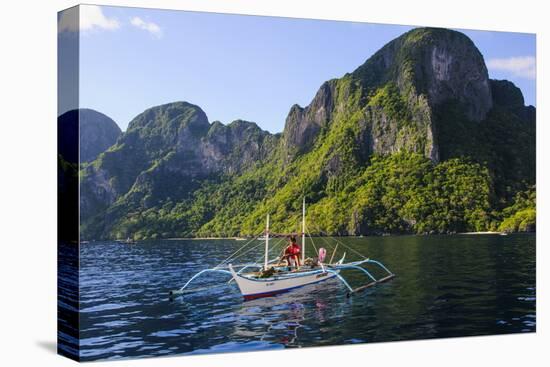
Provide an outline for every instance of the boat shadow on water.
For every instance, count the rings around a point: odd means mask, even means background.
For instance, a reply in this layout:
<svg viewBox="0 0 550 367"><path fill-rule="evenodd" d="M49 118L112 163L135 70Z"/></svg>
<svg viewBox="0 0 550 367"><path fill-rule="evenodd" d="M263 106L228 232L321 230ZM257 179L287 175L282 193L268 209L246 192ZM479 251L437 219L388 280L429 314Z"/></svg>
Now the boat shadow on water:
<svg viewBox="0 0 550 367"><path fill-rule="evenodd" d="M332 279L325 282L294 290L291 292L278 294L271 297L254 299L244 302L236 312L239 318L238 322L233 333L234 337L242 337L259 336L259 340L283 345L287 347L300 347L300 329L309 328L311 324L321 325L330 317L327 313L329 307L335 306L322 295L328 290L338 292L339 285L337 280ZM250 330L250 320L256 319L254 322L263 326L263 334L260 329L251 335ZM351 303L350 299L342 297L344 302L340 307L345 306L346 303Z"/></svg>

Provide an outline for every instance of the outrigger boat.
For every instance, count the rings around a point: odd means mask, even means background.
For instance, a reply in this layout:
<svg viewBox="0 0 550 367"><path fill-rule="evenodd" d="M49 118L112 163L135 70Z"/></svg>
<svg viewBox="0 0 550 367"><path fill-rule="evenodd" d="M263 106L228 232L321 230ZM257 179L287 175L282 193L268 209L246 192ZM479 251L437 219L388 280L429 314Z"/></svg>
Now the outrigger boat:
<svg viewBox="0 0 550 367"><path fill-rule="evenodd" d="M205 274L212 273L219 273L232 276L228 283L235 282L245 300L271 296L305 286L332 279L338 279L346 288L348 297L360 291L391 279L396 276L380 262L365 257L343 243L333 238L337 243L328 262L324 262L326 251L323 247L317 250L311 237L306 230L306 211L304 198L302 212L301 255L301 266L288 266L291 264L280 264L280 256L269 261L270 239L275 238L286 238L289 234L278 234L270 233L269 213L267 216L265 232L262 236L265 242L265 246L263 258L263 263L257 262L238 264L231 264L234 260L248 253L263 243L258 244L245 251L246 246L259 238L260 236L253 238L214 268L205 269L192 276L180 289L169 291L170 298L197 291L188 288L194 280ZM341 270L354 270L362 272L368 279L367 283L354 289L341 274ZM338 261L333 262L339 244L362 257L361 260L345 263L346 252ZM313 259L305 257L306 251L306 234L307 232L318 256ZM384 271L386 275L377 279L365 266L368 264L376 265Z"/></svg>

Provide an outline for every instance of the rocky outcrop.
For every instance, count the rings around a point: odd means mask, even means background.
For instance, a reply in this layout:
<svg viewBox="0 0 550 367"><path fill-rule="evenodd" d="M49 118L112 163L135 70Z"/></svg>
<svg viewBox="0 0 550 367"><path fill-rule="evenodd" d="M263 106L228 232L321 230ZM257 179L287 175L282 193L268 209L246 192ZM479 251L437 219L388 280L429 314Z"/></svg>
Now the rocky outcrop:
<svg viewBox="0 0 550 367"><path fill-rule="evenodd" d="M277 138L259 128L255 123L239 120L225 126L219 122L209 123L206 114L198 106L185 102L176 102L151 108L139 115L130 122L128 129L120 138L115 146L100 157L95 164L86 167L82 173L82 185L81 208L84 218L108 207L120 199L132 202L136 205L151 206L168 195L172 197L183 197L195 189L197 181L221 175L235 174L265 159L272 150Z"/></svg>
<svg viewBox="0 0 550 367"><path fill-rule="evenodd" d="M506 108L511 109L520 109L524 107L524 98L522 93L520 89L515 86L512 82L505 80L491 80L490 82L494 103L495 105Z"/></svg>
<svg viewBox="0 0 550 367"><path fill-rule="evenodd" d="M92 216L105 209L114 203L118 195L103 169L96 169L88 168L85 172L81 173L80 188L80 210L81 220L84 222Z"/></svg>
<svg viewBox="0 0 550 367"><path fill-rule="evenodd" d="M102 113L91 109L78 109L68 111L58 117L58 152L67 162L89 162L94 160L102 153L115 144L121 133L121 131L117 124L110 118Z"/></svg>
<svg viewBox="0 0 550 367"><path fill-rule="evenodd" d="M102 153L115 144L121 134L121 130L113 120L104 114L91 109L79 109L80 135L80 158L81 162L89 162L94 160Z"/></svg>
<svg viewBox="0 0 550 367"><path fill-rule="evenodd" d="M410 58L415 61L413 68L414 82L418 94L427 95L429 104L433 109L442 103L452 100L460 103L466 116L471 120L478 122L483 120L492 107L492 98L487 69L481 54L472 41L466 36L460 32L444 29L432 29L428 28L413 30L405 35L405 50L411 54Z"/></svg>
<svg viewBox="0 0 550 367"><path fill-rule="evenodd" d="M516 115L520 119L532 123L536 123L536 110L534 106L525 106L524 98L520 89L511 82L506 80L490 80L490 82L494 103L498 108L503 109Z"/></svg>
<svg viewBox="0 0 550 367"><path fill-rule="evenodd" d="M219 121L215 121L211 126L201 146L201 152L205 159L206 164L214 170L223 171L224 173L233 174L253 165L260 161L265 160L272 150L274 141L277 139L269 133L259 128L258 125L252 122L241 120L236 120L227 125L223 125Z"/></svg>
<svg viewBox="0 0 550 367"><path fill-rule="evenodd" d="M446 29L418 28L404 34L386 45L352 73L341 78L324 83L309 106L304 108L294 105L288 114L283 135L283 151L286 158L290 159L309 150L321 130L332 124L339 114L351 115L358 111L364 114L364 118L358 120L364 141L359 141L361 154L366 155L374 153L387 154L404 149L421 153L435 161L439 161L437 127L439 123L453 123L437 121L437 110L451 101L460 104L462 111L469 120L481 122L493 106L492 90L487 71L482 55L469 38L462 33ZM399 93L399 102L404 105L404 114L394 115L384 106L373 102L373 95L388 85L395 85ZM406 129L401 123L403 119L409 120Z"/></svg>
<svg viewBox="0 0 550 367"><path fill-rule="evenodd" d="M366 89L371 90L379 87L389 81L396 83L404 97L414 103L414 99L421 95L426 96L430 108L434 108L450 99L461 103L467 116L473 121L482 121L492 106L492 97L488 74L482 55L471 40L462 33L448 29L430 28L417 28L406 33L387 44L353 73L356 78L362 81Z"/></svg>
<svg viewBox="0 0 550 367"><path fill-rule="evenodd" d="M422 110L420 106L418 110L418 115L412 118L408 125L404 126L401 124L395 123L382 106L373 105L375 106L368 106L365 110L365 119L360 122L362 140L357 141L357 144L361 146L361 152L366 152L367 157L373 153L383 155L392 154L403 150L416 153L421 154L435 161L439 161L438 150L434 149L433 136L433 132L431 122L431 116L428 109Z"/></svg>
<svg viewBox="0 0 550 367"><path fill-rule="evenodd" d="M408 132L402 130L395 126L398 122L389 118L384 111L373 112L371 108L367 110L367 117L371 119L374 131L380 131L376 126L384 126L392 133L382 136L372 136L374 143L373 151L384 154L404 149L420 153L435 161L439 161L438 134L437 125L443 123L452 125L453 121L436 121L438 109L450 102L459 104L464 115L472 121L481 122L493 106L492 94L487 70L482 56L471 40L462 33L446 29L420 28L411 31L394 40L383 48L355 72L362 80L374 69L376 73L387 74L382 78L365 78L372 83L366 86L369 90L379 87L379 83L394 83L398 87L401 97L405 104L409 119L414 128ZM416 144L421 141L421 145Z"/></svg>
<svg viewBox="0 0 550 367"><path fill-rule="evenodd" d="M117 195L115 190L107 178L104 169L95 169L91 166L81 171L79 178L78 164L94 161L103 153L116 143L121 134L121 130L112 119L100 112L90 109L70 110L58 117L58 145L59 163L58 178L60 189L60 193L64 192L65 184L67 180L80 180L80 208L81 220L86 220L91 213L96 213L113 203ZM67 163L73 163L73 166Z"/></svg>
<svg viewBox="0 0 550 367"><path fill-rule="evenodd" d="M311 147L319 131L329 123L331 119L335 103L335 80L324 83L320 88L312 101L307 107L303 108L296 104L292 106L286 120L282 139L283 149L285 153L285 159L290 160L297 154L307 152Z"/></svg>

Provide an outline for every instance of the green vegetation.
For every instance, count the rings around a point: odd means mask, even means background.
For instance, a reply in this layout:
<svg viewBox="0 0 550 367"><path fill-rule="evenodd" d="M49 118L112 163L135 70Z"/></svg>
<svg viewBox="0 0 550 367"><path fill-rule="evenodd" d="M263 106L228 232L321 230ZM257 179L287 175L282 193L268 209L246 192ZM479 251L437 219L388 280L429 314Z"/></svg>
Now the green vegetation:
<svg viewBox="0 0 550 367"><path fill-rule="evenodd" d="M530 231L535 229L535 203L524 198L534 196L534 189L527 194L518 193L534 181L534 164L527 164L534 156L531 148L522 146L521 141L529 140L529 130L519 137L514 133L523 122L498 109L492 112L483 126L476 126L461 115L459 106L452 103L439 111L441 121L453 121L440 127L443 162L437 164L423 155L430 143L419 125L412 122L411 113L394 84L390 83L371 93L364 108L359 107L360 91L354 90L347 78L338 85L339 93L349 97L340 101L344 108L334 116L330 128L321 132L312 149L285 164L278 145L267 162L253 166L240 173L194 180L163 170L163 162L178 158L172 151L161 158L150 160L139 185L135 184L104 213L83 224L83 232L89 236L144 239L175 237L238 236L262 233L266 213L270 212L274 231L287 232L299 230L301 197L306 196L312 232L336 235L402 233L421 234L495 230L508 231ZM106 170L123 169L112 179L115 187L131 187L131 182L118 181L118 177L136 176L141 168L117 164L111 156L131 162L127 154L143 157L144 153L135 152L136 148L126 149L114 147L99 157ZM384 138L394 135L393 146L400 150L395 153L366 155L362 142L364 129L369 129ZM369 108L378 110L396 124L362 126L364 111ZM115 219L105 228L105 218ZM117 149L121 149L126 153L121 157ZM145 160L139 160L135 165L143 165Z"/></svg>
<svg viewBox="0 0 550 367"><path fill-rule="evenodd" d="M419 154L402 152L388 156L373 156L365 169L348 182L325 181L324 190L318 191L315 186L322 186L323 177L305 174L292 176L289 182L281 183L264 167L236 177L229 177L220 182L205 182L187 200L176 202L168 198L160 205L149 209L127 213L114 227L109 236L122 238L131 234L137 239L200 236L227 236L254 235L262 232L265 216L269 210L275 231L287 232L299 231L300 211L300 198L305 191L308 199L308 213L311 232L338 235L358 234L409 233L419 234L493 230L512 231L534 231L534 189L517 195L514 204L500 212L495 212L492 200L493 181L487 168L469 159L456 158L437 164ZM311 202L312 197L318 197L317 202Z"/></svg>
<svg viewBox="0 0 550 367"><path fill-rule="evenodd" d="M517 193L513 204L502 211L503 220L498 228L500 231L507 232L530 232L535 231L536 225L536 193L535 186L534 186L525 191Z"/></svg>
<svg viewBox="0 0 550 367"><path fill-rule="evenodd" d="M495 194L501 202L496 203L496 209L501 210L511 202L518 191L524 190L535 182L535 121L526 121L515 114L500 106L495 106L483 123L476 123L468 120L461 112L460 104L455 103L448 103L438 110L438 121L444 122L438 124L440 155L442 160L467 156L488 168L495 179L494 186ZM445 123L452 120L453 124Z"/></svg>

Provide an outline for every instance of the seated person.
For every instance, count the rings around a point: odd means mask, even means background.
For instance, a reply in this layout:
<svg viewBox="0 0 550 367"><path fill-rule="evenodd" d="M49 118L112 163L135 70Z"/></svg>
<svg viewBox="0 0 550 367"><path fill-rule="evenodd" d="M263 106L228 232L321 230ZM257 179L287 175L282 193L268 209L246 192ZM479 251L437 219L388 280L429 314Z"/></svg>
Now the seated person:
<svg viewBox="0 0 550 367"><path fill-rule="evenodd" d="M289 244L285 249L282 259L282 260L286 260L287 264L289 264L289 266L294 266L298 267L301 265L300 262L301 249L300 247L296 242L296 237L294 236L290 236L289 239Z"/></svg>

